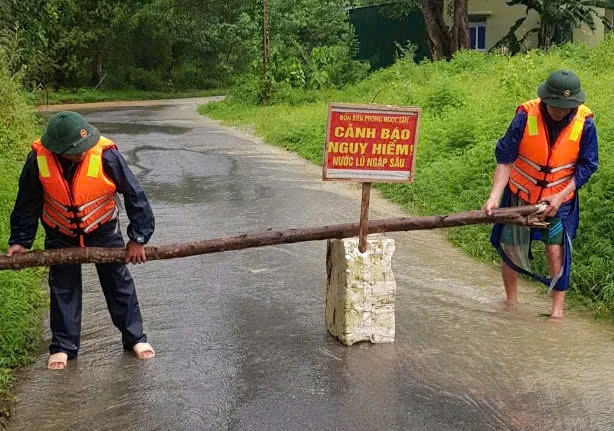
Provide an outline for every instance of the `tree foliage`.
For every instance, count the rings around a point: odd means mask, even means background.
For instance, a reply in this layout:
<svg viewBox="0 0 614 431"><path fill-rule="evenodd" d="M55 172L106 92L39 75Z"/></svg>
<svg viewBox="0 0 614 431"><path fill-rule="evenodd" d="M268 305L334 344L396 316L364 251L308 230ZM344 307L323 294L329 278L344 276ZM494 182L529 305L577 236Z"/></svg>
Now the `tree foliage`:
<svg viewBox="0 0 614 431"><path fill-rule="evenodd" d="M85 86L161 91L210 88L238 83L249 99L259 87L263 68L262 0L0 0L0 43L12 74L18 74L28 88L43 86L76 88ZM290 88L313 89L339 87L358 81L368 74L368 65L354 60L358 46L347 13L347 6L383 5L382 12L393 19L420 10L427 24L427 38L434 59L451 58L456 51L469 48L468 0L303 0L269 0L270 15L271 57L266 80L276 92ZM538 32L540 47L547 47L568 40L573 29L583 24L595 28L595 0L506 0L510 6L522 5L540 15L540 26L518 39L515 31L525 22L520 20L501 43L516 52L528 36Z"/></svg>
<svg viewBox="0 0 614 431"><path fill-rule="evenodd" d="M601 6L598 0L506 0L509 6L525 5L527 15L531 12L537 13L540 17L538 26L528 30L521 38L516 37L516 32L526 19L526 17L518 20L505 37L495 45L495 49L504 46L514 53L518 53L522 48L523 43L533 34L538 34L538 47L544 49L563 44L572 40L574 30L584 25L594 32L596 28L595 18L605 19L599 15L597 8Z"/></svg>
<svg viewBox="0 0 614 431"><path fill-rule="evenodd" d="M0 0L0 30L2 46L13 53L12 68L21 73L30 87L40 84L58 87L102 86L113 88L132 87L144 90L202 89L231 84L232 79L247 73L257 74L262 64L262 0ZM353 61L354 40L348 21L345 0L269 0L273 57L273 71L277 82L295 86L334 86L364 75L365 67Z"/></svg>

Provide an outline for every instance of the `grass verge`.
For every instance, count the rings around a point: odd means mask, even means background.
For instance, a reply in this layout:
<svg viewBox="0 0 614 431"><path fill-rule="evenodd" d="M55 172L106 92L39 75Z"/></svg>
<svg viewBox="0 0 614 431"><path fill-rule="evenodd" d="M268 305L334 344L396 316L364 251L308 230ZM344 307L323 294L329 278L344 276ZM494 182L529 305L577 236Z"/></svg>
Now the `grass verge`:
<svg viewBox="0 0 614 431"><path fill-rule="evenodd" d="M47 92L43 91L29 94L31 99L36 105L57 104L88 103L116 101L153 100L183 98L216 96L225 94L225 90L221 89L180 91L176 92L142 91L138 90L104 90L82 89L62 89L64 90L51 91Z"/></svg>
<svg viewBox="0 0 614 431"><path fill-rule="evenodd" d="M414 185L383 184L377 186L387 198L414 214L446 214L480 208L490 192L495 165L494 150L497 140L504 134L520 103L536 97L536 88L553 70L569 67L579 73L588 95L587 105L595 111L600 145L600 170L580 192L581 220L579 235L574 244L574 264L570 300L588 307L601 316L610 315L614 309L614 274L611 270L611 263L614 259L614 222L611 199L614 194L614 155L610 150L614 145L614 125L600 119L614 117L614 100L611 96L610 83L614 81L614 38L609 37L596 49L578 45L568 45L548 52L536 51L514 57L473 52L461 52L450 62L415 64L411 61L401 61L390 68L375 73L365 81L342 91L308 95L304 104L297 101L296 94L286 103L260 107L243 103L236 97L201 107L200 112L231 125L251 125L266 142L294 151L317 164L321 164L324 143L328 101L358 103L372 103L419 106L424 109L417 155L416 178ZM447 231L448 239L466 253L488 263L498 263L498 259L489 242L490 226L471 226ZM536 253L536 267L545 265L540 253Z"/></svg>
<svg viewBox="0 0 614 431"><path fill-rule="evenodd" d="M14 380L14 370L31 362L31 351L40 344L40 320L46 297L41 286L41 280L45 271L41 269L31 269L18 272L0 271L0 428L5 424L10 412L12 398L11 391ZM29 149L28 144L39 131L36 126L37 120L33 107L17 82L9 77L0 54L0 104L3 108L0 113L0 189L0 254L5 252L10 232L10 217L17 191L19 175ZM40 238L36 246L40 246Z"/></svg>

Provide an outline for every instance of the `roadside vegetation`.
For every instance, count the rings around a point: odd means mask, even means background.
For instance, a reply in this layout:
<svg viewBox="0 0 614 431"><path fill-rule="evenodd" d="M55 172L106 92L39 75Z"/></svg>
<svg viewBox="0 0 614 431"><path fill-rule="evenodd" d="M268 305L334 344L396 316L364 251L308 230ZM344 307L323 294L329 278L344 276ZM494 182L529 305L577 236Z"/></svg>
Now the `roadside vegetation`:
<svg viewBox="0 0 614 431"><path fill-rule="evenodd" d="M382 185L378 187L384 195L414 214L444 214L480 208L489 195L495 165L494 150L496 142L505 132L519 104L536 96L536 87L553 71L560 68L570 68L578 72L588 93L587 105L596 112L600 149L600 169L581 193L581 225L578 238L574 245L575 252L572 297L602 315L614 311L614 274L611 270L611 263L614 259L614 220L610 201L614 193L614 158L610 149L614 144L614 126L604 119L614 117L614 102L611 97L610 84L614 79L614 38L610 37L597 48L568 44L547 52L538 50L513 57L464 51L456 54L452 61L415 63L408 57L391 67L374 73L364 81L341 90L314 91L302 89L290 90L280 86L270 106L258 106L245 88L237 88L228 100L203 106L201 113L233 125L249 125L269 143L297 152L314 163L322 164L328 102L372 103L419 106L423 109L414 185ZM450 230L446 233L451 242L470 255L494 264L498 259L489 242L490 226L476 226ZM544 265L539 260L537 252L535 265Z"/></svg>
<svg viewBox="0 0 614 431"><path fill-rule="evenodd" d="M35 105L43 105L89 103L115 101L159 100L164 99L173 99L197 97L204 97L224 95L226 90L222 89L200 90L191 90L170 92L131 90L96 90L83 88L81 89L65 89L47 92L34 92L29 94L30 98Z"/></svg>
<svg viewBox="0 0 614 431"><path fill-rule="evenodd" d="M40 320L45 300L45 296L41 284L44 271L40 269L18 271L0 271L0 429L3 422L8 416L11 397L9 391L13 382L13 372L16 367L28 364L31 360L30 352L40 343ZM37 132L37 119L32 105L28 102L27 95L21 88L17 77L10 77L7 71L5 60L0 49L0 107L0 149L0 206L0 253L6 252L10 231L9 219L16 195L19 175L29 149L26 143L31 142Z"/></svg>
<svg viewBox="0 0 614 431"><path fill-rule="evenodd" d="M83 102L179 97L191 95L219 95L221 90L234 84L245 76L258 74L262 65L263 2L238 0L137 0L1 0L0 5L0 44L6 51L10 73L22 73L24 87L45 101L49 90L49 103ZM268 0L269 31L273 35L270 54L271 74L273 79L320 87L355 82L365 77L369 67L352 59L357 47L345 11L347 0Z"/></svg>

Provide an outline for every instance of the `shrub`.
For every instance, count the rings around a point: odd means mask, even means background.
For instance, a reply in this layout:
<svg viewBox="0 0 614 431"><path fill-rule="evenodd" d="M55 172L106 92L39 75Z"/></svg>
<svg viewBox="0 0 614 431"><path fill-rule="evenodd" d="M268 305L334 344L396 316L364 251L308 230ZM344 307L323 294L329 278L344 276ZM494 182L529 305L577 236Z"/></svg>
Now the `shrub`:
<svg viewBox="0 0 614 431"><path fill-rule="evenodd" d="M212 79L198 66L192 63L183 63L171 71L171 79L174 88L180 90L190 90L195 89L206 90L220 87L220 82L214 79Z"/></svg>
<svg viewBox="0 0 614 431"><path fill-rule="evenodd" d="M136 89L146 91L159 91L170 90L168 83L163 80L160 72L147 70L139 68L135 68L130 71L129 83L131 83Z"/></svg>

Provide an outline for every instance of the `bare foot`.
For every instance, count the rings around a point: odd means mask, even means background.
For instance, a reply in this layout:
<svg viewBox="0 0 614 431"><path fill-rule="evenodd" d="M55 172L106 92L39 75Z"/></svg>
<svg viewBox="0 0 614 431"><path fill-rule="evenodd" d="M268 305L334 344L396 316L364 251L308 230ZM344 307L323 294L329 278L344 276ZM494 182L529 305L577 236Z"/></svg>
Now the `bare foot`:
<svg viewBox="0 0 614 431"><path fill-rule="evenodd" d="M540 313L538 317L545 318L545 322L555 322L557 323L562 321L563 319L563 317L562 316L558 316L547 313Z"/></svg>
<svg viewBox="0 0 614 431"><path fill-rule="evenodd" d="M519 306L519 302L517 301L514 302L506 301L503 304L503 311L513 311L517 310Z"/></svg>
<svg viewBox="0 0 614 431"><path fill-rule="evenodd" d="M65 369L67 364L68 358L67 354L62 352L61 352L50 355L48 362L48 369L59 370Z"/></svg>
<svg viewBox="0 0 614 431"><path fill-rule="evenodd" d="M509 311L509 310L513 310L517 308L519 304L517 297L507 297L504 303L504 310Z"/></svg>
<svg viewBox="0 0 614 431"><path fill-rule="evenodd" d="M149 359L154 357L155 353L153 347L148 343L137 343L133 348L133 350L138 359Z"/></svg>
<svg viewBox="0 0 614 431"><path fill-rule="evenodd" d="M552 299L551 320L562 320L564 313L564 306L565 296L566 292L562 291L552 291Z"/></svg>

